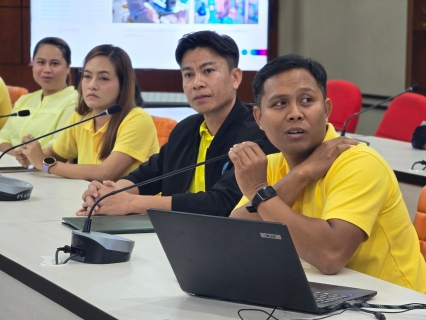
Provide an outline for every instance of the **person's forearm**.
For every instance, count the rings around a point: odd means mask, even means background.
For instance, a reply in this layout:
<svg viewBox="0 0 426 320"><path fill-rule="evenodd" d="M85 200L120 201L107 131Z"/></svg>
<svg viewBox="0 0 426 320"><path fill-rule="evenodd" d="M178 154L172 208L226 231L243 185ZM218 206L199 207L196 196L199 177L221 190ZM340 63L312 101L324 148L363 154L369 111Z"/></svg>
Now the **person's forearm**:
<svg viewBox="0 0 426 320"><path fill-rule="evenodd" d="M245 219L250 220L263 220L263 218L257 213L251 213L247 211L246 207L251 205L250 201L249 203L248 203L237 209L231 213L230 217L235 218Z"/></svg>
<svg viewBox="0 0 426 320"><path fill-rule="evenodd" d="M348 250L343 242L338 241L339 237L338 233L334 232L333 225L327 221L320 219L306 217L302 214L294 211L292 208L300 194L310 181L307 179L302 166L298 166L293 169L277 183L274 186L278 196L260 204L258 208L258 214L261 219L268 221L280 222L285 223L288 227L297 251L300 257L304 260L320 269L323 273L332 274L339 272L345 266L351 256L344 253Z"/></svg>
<svg viewBox="0 0 426 320"><path fill-rule="evenodd" d="M291 171L278 182L273 186L276 191L279 198L283 201L290 207L292 207L296 201L299 195L302 191L306 185L308 181L304 177L299 170L295 169ZM254 220L264 220L258 213L251 213L247 211L246 207L251 205L250 202L235 210L231 215L232 217L237 218L247 219Z"/></svg>
<svg viewBox="0 0 426 320"><path fill-rule="evenodd" d="M99 181L110 180L114 180L117 178L111 171L104 168L100 165L96 164L80 164L64 163L58 161L55 165L50 168L49 173L53 174L67 178L85 180L95 180Z"/></svg>
<svg viewBox="0 0 426 320"><path fill-rule="evenodd" d="M119 190L120 189L130 186L134 186L135 185L134 183L130 181L125 179L122 179L116 182L116 186ZM127 193L135 195L139 195L138 189L137 187L133 187L133 188L126 190Z"/></svg>
<svg viewBox="0 0 426 320"><path fill-rule="evenodd" d="M235 211L232 216L234 217L283 223L287 225L296 249L301 258L316 267L325 274L334 274L340 271L347 263L359 244L363 239L363 232L355 226L341 220L335 220L327 221L320 219L307 217L302 214L295 211L292 208L300 194L310 181L307 177L302 166L294 168L277 183L273 186L277 192L277 196L259 204L258 209L258 213L249 213L246 209L246 205ZM353 243L349 243L342 240L345 235L345 227L348 231L347 237L355 236ZM353 228L357 228L354 232Z"/></svg>
<svg viewBox="0 0 426 320"><path fill-rule="evenodd" d="M348 263L350 258L364 238L364 234L362 230L346 221L335 219L327 221L322 219L307 217L300 213L294 211L283 201L278 197L274 197L260 204L258 208L258 213L263 220L283 223L287 225L297 252L302 259L316 267L325 274L334 274L338 272Z"/></svg>
<svg viewBox="0 0 426 320"><path fill-rule="evenodd" d="M278 195L289 207L293 207L293 206L300 194L308 183L309 181L303 174L303 172L296 167L292 170L273 186L276 191Z"/></svg>
<svg viewBox="0 0 426 320"><path fill-rule="evenodd" d="M12 147L12 145L8 143L5 142L0 144L0 152L3 152ZM16 157L15 150L11 150L7 153L10 155Z"/></svg>
<svg viewBox="0 0 426 320"><path fill-rule="evenodd" d="M152 208L166 210L171 210L171 196L166 197L156 196L144 196L136 195L131 197L131 200L126 203L126 213L137 213L146 214L148 208Z"/></svg>

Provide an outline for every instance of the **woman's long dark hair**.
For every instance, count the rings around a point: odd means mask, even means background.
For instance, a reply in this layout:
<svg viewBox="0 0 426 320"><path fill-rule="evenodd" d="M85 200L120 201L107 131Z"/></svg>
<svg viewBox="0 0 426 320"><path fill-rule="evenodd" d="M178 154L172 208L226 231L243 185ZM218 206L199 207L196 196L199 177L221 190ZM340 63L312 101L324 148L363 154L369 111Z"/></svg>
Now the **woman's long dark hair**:
<svg viewBox="0 0 426 320"><path fill-rule="evenodd" d="M115 144L118 129L121 123L128 114L135 106L134 100L135 92L135 77L130 58L126 52L121 48L110 45L101 45L94 48L86 55L84 65L82 69L83 71L88 61L98 56L104 56L108 58L115 67L115 71L119 80L119 94L117 102L121 107L121 112L112 115L106 133L98 158L102 160L106 159L109 156L113 149ZM84 101L81 82L79 83L78 90L79 97L76 112L81 115L87 115L91 110Z"/></svg>

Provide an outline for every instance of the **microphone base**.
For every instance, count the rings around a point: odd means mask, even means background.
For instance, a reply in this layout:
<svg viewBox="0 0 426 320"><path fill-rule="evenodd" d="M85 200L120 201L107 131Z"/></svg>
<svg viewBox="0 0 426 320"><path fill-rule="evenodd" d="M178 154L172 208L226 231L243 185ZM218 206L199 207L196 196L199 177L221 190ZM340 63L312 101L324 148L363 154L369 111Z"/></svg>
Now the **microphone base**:
<svg viewBox="0 0 426 320"><path fill-rule="evenodd" d="M121 237L104 233L96 232L88 232L88 233L77 230L73 230L72 233L71 245L83 252L83 256L76 256L71 259L72 260L85 263L96 264L105 264L125 262L129 261L135 244L134 241Z"/></svg>
<svg viewBox="0 0 426 320"><path fill-rule="evenodd" d="M16 179L3 176L0 176L0 201L17 201L26 200L30 198L31 193L33 189L33 185L24 181Z"/></svg>

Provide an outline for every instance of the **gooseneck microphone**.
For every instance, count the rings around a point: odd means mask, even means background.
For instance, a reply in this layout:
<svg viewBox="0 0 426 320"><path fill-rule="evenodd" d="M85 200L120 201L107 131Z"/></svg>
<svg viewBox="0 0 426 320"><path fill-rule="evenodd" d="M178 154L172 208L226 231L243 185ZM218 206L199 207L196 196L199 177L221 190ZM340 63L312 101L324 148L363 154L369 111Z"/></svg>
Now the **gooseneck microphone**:
<svg viewBox="0 0 426 320"><path fill-rule="evenodd" d="M76 230L72 231L71 247L77 255L72 256L71 260L87 263L96 263L100 264L124 262L129 261L134 245L134 241L113 235L90 231L91 227L91 217L95 208L100 202L106 198L133 188L143 186L195 168L199 166L208 164L228 157L228 153L220 156L182 168L151 179L146 180L139 183L116 190L102 196L93 204L85 221L82 231ZM260 148L264 148L264 141L259 139L253 142L258 144Z"/></svg>
<svg viewBox="0 0 426 320"><path fill-rule="evenodd" d="M349 123L349 121L355 117L359 116L361 114L377 107L407 92L414 92L419 86L418 84L414 84L402 92L394 96L388 98L375 105L372 106L351 115L345 122L342 128L341 132L341 136L345 136L347 124Z"/></svg>
<svg viewBox="0 0 426 320"><path fill-rule="evenodd" d="M111 115L117 113L121 111L121 106L117 104L112 106L106 110L96 115L72 124L49 133L43 135L32 139L26 142L13 146L10 148L6 150L0 155L0 159L8 152L26 144L43 138L47 136L51 135L69 128L99 117L107 115ZM28 111L28 115L29 114L29 110L22 110L24 111Z"/></svg>
<svg viewBox="0 0 426 320"><path fill-rule="evenodd" d="M9 178L7 179L4 177L0 177L0 201L9 201L26 200L30 198L31 192L33 188L33 185L21 180ZM0 159L7 153L12 150L28 143L38 140L42 138L61 131L74 126L98 117L106 115L111 115L117 113L121 111L121 107L118 105L114 105L102 112L97 115L72 124L63 128L54 131L41 136L30 140L24 143L19 144L8 149L0 155ZM28 115L30 114L29 110L23 110L17 113L18 115L23 112L24 115Z"/></svg>
<svg viewBox="0 0 426 320"><path fill-rule="evenodd" d="M28 116L30 115L30 111L28 110L20 110L20 111L13 113L12 113L8 115L0 115L0 118L9 117L17 116L19 117L23 117Z"/></svg>

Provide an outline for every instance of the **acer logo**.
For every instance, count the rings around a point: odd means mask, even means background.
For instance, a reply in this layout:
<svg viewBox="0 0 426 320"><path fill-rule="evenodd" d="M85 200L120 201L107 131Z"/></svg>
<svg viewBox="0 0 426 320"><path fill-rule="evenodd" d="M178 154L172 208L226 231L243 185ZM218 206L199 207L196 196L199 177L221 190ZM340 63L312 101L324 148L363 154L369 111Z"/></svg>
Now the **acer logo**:
<svg viewBox="0 0 426 320"><path fill-rule="evenodd" d="M276 234L260 233L260 234L262 238L266 238L278 240L282 240L281 236Z"/></svg>

